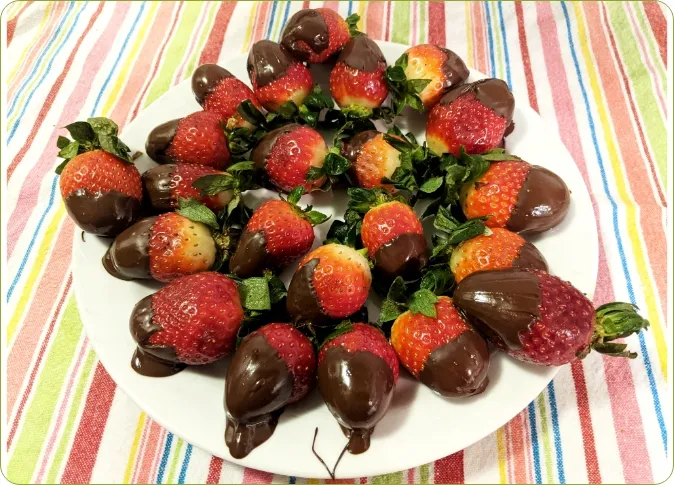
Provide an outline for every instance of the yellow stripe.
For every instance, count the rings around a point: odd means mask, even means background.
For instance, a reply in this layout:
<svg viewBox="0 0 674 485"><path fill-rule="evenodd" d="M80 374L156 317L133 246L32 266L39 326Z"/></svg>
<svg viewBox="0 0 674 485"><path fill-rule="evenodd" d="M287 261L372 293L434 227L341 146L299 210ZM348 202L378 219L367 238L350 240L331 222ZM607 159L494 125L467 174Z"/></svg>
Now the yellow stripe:
<svg viewBox="0 0 674 485"><path fill-rule="evenodd" d="M252 38L254 24L254 20L256 16L259 4L255 1L250 11L249 22L245 39L242 46L242 52L247 52Z"/></svg>
<svg viewBox="0 0 674 485"><path fill-rule="evenodd" d="M500 427L496 433L498 462L500 483L504 485L507 481L506 476L506 448L505 443L504 428Z"/></svg>
<svg viewBox="0 0 674 485"><path fill-rule="evenodd" d="M51 247L59 226L65 215L65 205L61 203L57 212L45 232L44 238L39 249L35 254L34 265L28 277L20 298L7 328L7 343L10 344L18 325L25 311L35 285L45 261L50 252Z"/></svg>
<svg viewBox="0 0 674 485"><path fill-rule="evenodd" d="M366 3L368 3L364 1L360 1L358 7L358 14L360 17L356 27L358 31L365 32L364 28L366 19L365 17Z"/></svg>
<svg viewBox="0 0 674 485"><path fill-rule="evenodd" d="M602 127L612 169L615 175L614 181L617 192L627 214L627 233L634 253L637 271L641 284L646 305L646 311L654 338L663 377L667 382L667 350L662 328L654 289L650 275L649 275L642 242L639 236L641 230L636 223L637 219L635 204L631 199L625 182L626 177L621 165L620 159L614 138L611 134L611 123L608 117L596 70L594 66L582 14L578 3L573 3L578 27L578 34L581 48L588 72L591 87L597 109L598 116Z"/></svg>
<svg viewBox="0 0 674 485"><path fill-rule="evenodd" d="M130 450L129 455L129 459L125 471L123 481L126 484L131 483L131 475L138 451L140 440L145 423L146 416L144 412L140 412L139 416L136 429Z"/></svg>
<svg viewBox="0 0 674 485"><path fill-rule="evenodd" d="M23 64L27 57L28 50L35 45L36 41L41 35L45 34L44 27L50 14L52 8L55 3L48 3L42 18L40 25L36 31L36 33L32 40L26 46L18 59L18 61L12 72L10 74L8 78L8 85L12 83L19 69Z"/></svg>
<svg viewBox="0 0 674 485"><path fill-rule="evenodd" d="M468 66L474 66L473 51L473 42L472 25L471 6L471 2L465 2L466 33L467 40Z"/></svg>

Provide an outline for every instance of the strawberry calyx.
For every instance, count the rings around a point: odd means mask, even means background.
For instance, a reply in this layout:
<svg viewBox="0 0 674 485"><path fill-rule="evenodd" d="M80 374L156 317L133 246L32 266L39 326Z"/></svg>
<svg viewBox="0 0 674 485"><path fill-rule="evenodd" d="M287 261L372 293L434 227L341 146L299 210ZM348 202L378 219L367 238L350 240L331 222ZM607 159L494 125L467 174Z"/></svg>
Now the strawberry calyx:
<svg viewBox="0 0 674 485"><path fill-rule="evenodd" d="M218 174L208 175L199 178L194 181L192 187L199 189L201 197L214 196L225 191L232 190L233 196L227 208L227 215L231 214L241 203L241 194L248 190L253 190L260 187L255 167L253 161L242 161L229 166L225 172Z"/></svg>
<svg viewBox="0 0 674 485"><path fill-rule="evenodd" d="M406 53L398 58L393 66L389 66L386 70L385 74L385 78L392 96L391 108L395 116L400 115L404 107L408 105L419 112L424 112L424 105L419 95L431 81L431 79L407 79L405 72L408 65L408 54Z"/></svg>
<svg viewBox="0 0 674 485"><path fill-rule="evenodd" d="M488 217L473 218L462 222L453 216L449 208L439 207L437 212L433 221L433 227L439 231L433 239L433 247L431 255L431 260L444 260L448 261L454 248L460 243L481 235L490 233L490 230L485 226L484 222Z"/></svg>
<svg viewBox="0 0 674 485"><path fill-rule="evenodd" d="M413 314L420 314L432 318L437 318L437 313L435 305L438 301L439 296L445 292L443 287L442 292L438 292L438 288L429 284L423 280L417 283L406 283L403 278L399 276L391 283L381 307L379 322L380 326L388 336L392 323L403 313L408 310Z"/></svg>
<svg viewBox="0 0 674 485"><path fill-rule="evenodd" d="M598 307L595 312L595 319L594 332L589 346L577 355L583 359L592 349L607 356L632 358L637 358L637 353L627 350L627 344L613 342L614 340L626 337L649 327L649 321L641 316L638 312L638 307L630 303L612 302Z"/></svg>
<svg viewBox="0 0 674 485"><path fill-rule="evenodd" d="M428 188L425 181L430 178L435 168L435 157L428 148L425 142L420 145L412 133L403 134L397 126L394 125L382 136L387 143L400 152L399 158L400 166L396 168L391 177L382 179L383 183L391 184L397 189L410 191L416 194L432 192L437 188Z"/></svg>
<svg viewBox="0 0 674 485"><path fill-rule="evenodd" d="M355 13L348 16L345 21L349 29L350 36L353 37L362 33L357 30L357 25L360 20L360 16L356 13Z"/></svg>
<svg viewBox="0 0 674 485"><path fill-rule="evenodd" d="M306 175L306 181L312 181L327 177L326 183L321 188L321 190L327 191L347 172L351 165L348 159L341 155L340 150L336 147L332 147L329 151L324 160L323 165L319 167L315 166L310 167Z"/></svg>
<svg viewBox="0 0 674 485"><path fill-rule="evenodd" d="M304 195L305 191L304 187L298 186L290 192L285 199L281 193L279 193L279 198L291 205L296 214L309 222L314 226L321 224L329 219L331 217L313 209L313 205L309 205L302 209L298 204L300 198Z"/></svg>
<svg viewBox="0 0 674 485"><path fill-rule="evenodd" d="M54 172L60 174L67 163L78 155L92 150L102 150L111 154L125 162L133 164L133 158L130 154L131 149L118 138L118 126L114 121L103 117L94 117L87 120L74 122L64 127L73 139L72 141L62 135L57 138L57 146L59 150L58 157L63 158L63 162L58 165Z"/></svg>

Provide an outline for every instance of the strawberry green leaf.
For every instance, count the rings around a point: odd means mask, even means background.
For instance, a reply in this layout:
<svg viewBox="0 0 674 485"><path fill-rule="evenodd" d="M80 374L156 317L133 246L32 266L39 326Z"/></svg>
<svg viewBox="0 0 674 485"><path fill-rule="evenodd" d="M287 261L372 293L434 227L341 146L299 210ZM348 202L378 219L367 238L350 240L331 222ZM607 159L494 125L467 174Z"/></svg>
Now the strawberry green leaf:
<svg viewBox="0 0 674 485"><path fill-rule="evenodd" d="M454 245L450 244L447 238L436 234L433 238L433 245L430 259L433 261L437 260L441 257L448 259L451 255Z"/></svg>
<svg viewBox="0 0 674 485"><path fill-rule="evenodd" d="M241 196L237 192L228 204L227 209L227 214L228 216L232 214L236 209L236 208L240 206L241 200Z"/></svg>
<svg viewBox="0 0 674 485"><path fill-rule="evenodd" d="M360 16L356 13L349 15L345 20L349 29L350 34L351 38L362 33L361 32L357 30L357 25L360 19Z"/></svg>
<svg viewBox="0 0 674 485"><path fill-rule="evenodd" d="M319 117L319 113L312 111L304 105L301 105L298 110L298 115L300 119L305 124L311 127L316 127L318 123Z"/></svg>
<svg viewBox="0 0 674 485"><path fill-rule="evenodd" d="M332 151L326 156L322 170L323 173L329 176L338 176L342 175L350 168L350 164L349 160L340 154Z"/></svg>
<svg viewBox="0 0 674 485"><path fill-rule="evenodd" d="M323 341L319 347L319 350L327 343L337 337L346 333L347 333L353 329L353 323L349 320L344 320L338 324L334 329Z"/></svg>
<svg viewBox="0 0 674 485"><path fill-rule="evenodd" d="M405 139L403 140L395 136L394 136L387 133L382 136L386 142L398 151L403 152L410 150L412 147L410 143Z"/></svg>
<svg viewBox="0 0 674 485"><path fill-rule="evenodd" d="M321 178L325 175L322 167L311 166L307 172L306 176L306 180L308 181L312 181L317 180Z"/></svg>
<svg viewBox="0 0 674 485"><path fill-rule="evenodd" d="M241 281L238 287L242 305L247 310L253 310L262 311L271 309L271 297L267 278L263 277L253 277Z"/></svg>
<svg viewBox="0 0 674 485"><path fill-rule="evenodd" d="M329 216L317 211L312 210L304 214L305 216L313 226L321 224L331 218Z"/></svg>
<svg viewBox="0 0 674 485"><path fill-rule="evenodd" d="M396 118L396 114L392 108L386 107L377 107L372 110L371 118L377 120L381 119L386 123L390 123Z"/></svg>
<svg viewBox="0 0 674 485"><path fill-rule="evenodd" d="M430 290L423 288L412 294L409 305L409 310L414 314L420 313L426 316L434 318L437 316L435 305L439 298Z"/></svg>
<svg viewBox="0 0 674 485"><path fill-rule="evenodd" d="M366 119L371 117L373 113L371 109L361 106L357 105L353 105L344 108L341 110L344 116L348 119L353 120Z"/></svg>
<svg viewBox="0 0 674 485"><path fill-rule="evenodd" d="M56 167L55 172L58 175L60 175L65 167L68 163L70 160L71 159L67 159L62 162Z"/></svg>
<svg viewBox="0 0 674 485"><path fill-rule="evenodd" d="M236 178L228 174L215 174L203 176L197 179L191 185L199 190L201 196L213 196L227 190L231 190L237 188L238 182Z"/></svg>
<svg viewBox="0 0 674 485"><path fill-rule="evenodd" d="M407 68L408 64L408 54L405 53L399 57L395 62L395 66L400 66L403 70Z"/></svg>
<svg viewBox="0 0 674 485"><path fill-rule="evenodd" d="M428 85L431 81L431 79L409 79L407 81L408 91L412 93L417 94L421 93Z"/></svg>
<svg viewBox="0 0 674 485"><path fill-rule="evenodd" d="M263 126L266 121L265 117L255 106L248 98L240 103L237 107L237 112L241 115L243 119L255 126Z"/></svg>
<svg viewBox="0 0 674 485"><path fill-rule="evenodd" d="M80 143L77 141L73 141L59 151L58 156L65 159L68 161L76 156L80 153Z"/></svg>
<svg viewBox="0 0 674 485"><path fill-rule="evenodd" d="M98 134L98 141L101 148L105 151L112 154L125 161L129 163L134 163L130 157L128 147L119 140L116 135L102 134Z"/></svg>
<svg viewBox="0 0 674 485"><path fill-rule="evenodd" d="M438 190L442 186L444 178L442 176L438 176L429 179L423 182L419 188L422 192L430 194Z"/></svg>
<svg viewBox="0 0 674 485"><path fill-rule="evenodd" d="M103 117L94 117L87 120L88 123L96 134L100 137L101 135L108 136L116 136L118 133L118 128L117 124L113 121L107 118Z"/></svg>
<svg viewBox="0 0 674 485"><path fill-rule="evenodd" d="M424 108L423 103L417 93L408 93L405 98L405 102L411 107L419 112L423 112Z"/></svg>
<svg viewBox="0 0 674 485"><path fill-rule="evenodd" d="M471 239L479 235L484 234L486 228L484 224L485 218L474 218L462 223L452 216L448 209L440 207L434 221L434 227L448 234L446 242L448 244L454 245L466 240Z"/></svg>
<svg viewBox="0 0 674 485"><path fill-rule="evenodd" d="M439 209L441 205L441 199L435 199L429 204L421 215L420 218L422 220L426 219L428 217L435 215Z"/></svg>
<svg viewBox="0 0 674 485"><path fill-rule="evenodd" d="M334 102L332 98L329 93L324 92L319 84L315 84L311 92L304 100L304 105L308 108L314 111L319 111L323 109L329 109L334 107Z"/></svg>
<svg viewBox="0 0 674 485"><path fill-rule="evenodd" d="M261 129L252 131L245 127L238 127L230 130L226 128L225 132L227 139L228 149L232 155L243 155L254 147L258 140L258 134L265 132Z"/></svg>
<svg viewBox="0 0 674 485"><path fill-rule="evenodd" d="M220 230L215 213L197 200L192 198L188 199L184 199L180 198L178 202L180 207L175 212L192 221L202 223L208 226L215 231Z"/></svg>
<svg viewBox="0 0 674 485"><path fill-rule="evenodd" d="M73 139L78 142L85 145L93 145L96 139L96 135L90 124L82 121L78 121L65 126L68 131Z"/></svg>
<svg viewBox="0 0 674 485"><path fill-rule="evenodd" d="M420 288L429 290L430 291L437 295L442 295L447 293L455 283L454 277L447 264L438 264L425 268L420 284Z"/></svg>
<svg viewBox="0 0 674 485"><path fill-rule="evenodd" d="M62 149L69 145L71 143L69 139L65 137L61 136L59 136L57 140L57 147L60 149Z"/></svg>
<svg viewBox="0 0 674 485"><path fill-rule="evenodd" d="M293 205L296 205L304 194L305 190L303 186L299 186L295 188L288 194L287 201L287 202Z"/></svg>
<svg viewBox="0 0 674 485"><path fill-rule="evenodd" d="M497 148L490 151L481 155L483 159L491 162L498 161L502 161L521 160L520 158L514 155L505 153L505 150L501 148Z"/></svg>
<svg viewBox="0 0 674 485"><path fill-rule="evenodd" d="M287 295L287 290L283 282L279 277L272 274L273 273L264 274L268 284L270 301L271 305L277 304L283 300Z"/></svg>
<svg viewBox="0 0 674 485"><path fill-rule="evenodd" d="M379 320L382 324L388 322L394 321L403 313L407 310L405 305L392 300L387 299L383 301L380 312Z"/></svg>
<svg viewBox="0 0 674 485"><path fill-rule="evenodd" d="M401 83L406 81L406 76L404 70L404 68L396 64L395 66L387 67L385 75L387 80L391 83Z"/></svg>
<svg viewBox="0 0 674 485"><path fill-rule="evenodd" d="M254 170L255 168L254 162L250 161L242 161L231 165L227 169L227 173L234 173L243 171Z"/></svg>
<svg viewBox="0 0 674 485"><path fill-rule="evenodd" d="M294 115L298 112L298 108L296 104L292 101L287 101L280 106L278 110L278 115L288 120L292 119Z"/></svg>

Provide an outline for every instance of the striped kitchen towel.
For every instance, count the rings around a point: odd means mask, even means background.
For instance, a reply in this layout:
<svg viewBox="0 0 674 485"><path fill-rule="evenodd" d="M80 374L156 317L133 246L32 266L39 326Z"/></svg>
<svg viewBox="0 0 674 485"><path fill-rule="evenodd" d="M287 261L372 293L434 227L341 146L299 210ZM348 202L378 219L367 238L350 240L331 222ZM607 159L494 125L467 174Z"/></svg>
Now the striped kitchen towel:
<svg viewBox="0 0 674 485"><path fill-rule="evenodd" d="M87 341L73 296L71 266L74 229L58 193L54 146L62 125L94 115L112 117L122 127L172 86L191 75L195 66L247 51L252 42L265 38L277 40L290 14L306 6L325 6L361 16L359 27L373 38L408 44L435 43L453 48L472 68L506 80L518 97L528 102L561 137L577 164L590 192L599 230L600 255L595 304L619 299L636 303L651 321L651 330L631 339L641 357L632 361L593 356L563 368L542 394L508 424L469 448L439 461L391 475L363 478L355 483L477 483L658 482L669 473L670 440L667 329L667 205L669 100L667 34L672 25L672 12L660 3L404 2L49 2L23 1L10 4L3 12L4 133L3 168L6 179L3 204L6 244L3 326L4 380L6 384L3 473L13 482L198 483L318 483L308 478L275 476L224 462L190 445L149 419L111 380Z"/></svg>

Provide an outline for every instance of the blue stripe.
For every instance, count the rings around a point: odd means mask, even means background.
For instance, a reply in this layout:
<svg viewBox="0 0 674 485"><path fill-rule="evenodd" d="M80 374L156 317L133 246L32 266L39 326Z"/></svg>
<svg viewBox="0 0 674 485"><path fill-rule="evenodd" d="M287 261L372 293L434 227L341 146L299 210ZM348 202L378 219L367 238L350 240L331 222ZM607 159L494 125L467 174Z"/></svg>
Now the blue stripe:
<svg viewBox="0 0 674 485"><path fill-rule="evenodd" d="M560 484L566 484L565 477L563 457L563 452L562 448L557 406L553 380L548 385L548 394L550 406L550 411L553 430L553 437L555 446L557 467L558 469L558 478Z"/></svg>
<svg viewBox="0 0 674 485"><path fill-rule="evenodd" d="M566 4L561 3L567 29L567 34L578 82L580 86L588 119L595 152L600 171L603 189L612 207L612 220L623 272L627 285L628 294L632 304L636 304L633 286L627 264L619 226L617 204L610 191L603 160L598 144L596 130L586 89L584 85L575 46L572 35L570 20ZM643 332L641 332L638 336L643 361L649 381L657 419L659 425L664 448L667 454L667 431L663 416L657 388Z"/></svg>
<svg viewBox="0 0 674 485"><path fill-rule="evenodd" d="M192 452L192 445L188 444L185 452L185 456L182 465L178 481L179 484L184 484L185 482L186 474L189 464Z"/></svg>
<svg viewBox="0 0 674 485"><path fill-rule="evenodd" d="M347 16L350 16L352 14L353 8L353 1L351 0L349 0L348 5L348 9Z"/></svg>
<svg viewBox="0 0 674 485"><path fill-rule="evenodd" d="M156 483L161 484L165 473L173 439L173 433L168 433L166 440L163 454L161 460L157 475L157 479Z"/></svg>
<svg viewBox="0 0 674 485"><path fill-rule="evenodd" d="M540 459L539 447L537 435L537 428L536 423L535 408L533 400L528 406L529 423L530 425L533 456L536 483L542 483L542 477Z"/></svg>
<svg viewBox="0 0 674 485"><path fill-rule="evenodd" d="M86 8L87 4L85 2L76 15L75 19L61 43L53 55L52 55L45 71L38 82L31 91L11 129L8 138L8 143L12 140L25 113L36 91L42 84L48 74L49 74L55 59L69 39L78 21L83 10Z"/></svg>
<svg viewBox="0 0 674 485"><path fill-rule="evenodd" d="M498 1L498 8L503 44L503 49L506 67L506 71L507 81L508 85L511 90L513 89L509 59L508 44L506 35L506 31L502 7L502 1Z"/></svg>
<svg viewBox="0 0 674 485"><path fill-rule="evenodd" d="M491 21L491 16L489 6L489 2L484 1L484 4L486 16L486 21L488 28L488 41L489 45L490 65L491 63L490 69L491 77L496 77L495 64L495 58L493 37Z"/></svg>
<svg viewBox="0 0 674 485"><path fill-rule="evenodd" d="M8 291L7 298L8 302L17 283L21 276L26 264L28 258L33 248L42 225L47 214L51 209L54 203L56 187L58 179L58 176L54 176L54 180L52 183L52 188L49 201L45 210L41 216L37 226L32 236L31 241L28 247L21 264ZM105 82L98 94L96 103L91 112L90 116L94 116L94 113L97 108L97 105L113 73L119 65L119 59L126 45L128 40L136 28L140 14L138 14L127 36L122 49ZM140 10L144 9L144 3Z"/></svg>
<svg viewBox="0 0 674 485"><path fill-rule="evenodd" d="M274 0L274 1L268 27L266 38L269 40L271 39L271 34L272 26L274 22L275 13L277 6L277 0Z"/></svg>
<svg viewBox="0 0 674 485"><path fill-rule="evenodd" d="M35 63L34 66L29 75L24 81L18 90L7 114L8 119L12 113L23 90L35 74L46 53L49 51L53 43L58 36L68 15L75 5L71 1L68 9L63 15L60 23Z"/></svg>
<svg viewBox="0 0 674 485"><path fill-rule="evenodd" d="M290 0L286 0L286 7L284 13L283 21L281 27L281 29L279 29L279 42L280 42L282 34L288 19L290 8Z"/></svg>

